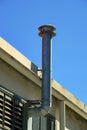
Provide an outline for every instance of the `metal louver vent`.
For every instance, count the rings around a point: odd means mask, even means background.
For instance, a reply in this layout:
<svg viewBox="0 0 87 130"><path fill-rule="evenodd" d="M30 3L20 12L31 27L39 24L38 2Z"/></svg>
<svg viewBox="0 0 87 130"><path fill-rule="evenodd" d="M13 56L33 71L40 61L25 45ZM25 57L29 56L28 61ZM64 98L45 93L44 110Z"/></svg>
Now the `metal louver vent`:
<svg viewBox="0 0 87 130"><path fill-rule="evenodd" d="M13 95L7 94L9 93L2 91L0 88L0 130L22 130L23 128L22 124L23 124L22 120L23 116L23 103Z"/></svg>

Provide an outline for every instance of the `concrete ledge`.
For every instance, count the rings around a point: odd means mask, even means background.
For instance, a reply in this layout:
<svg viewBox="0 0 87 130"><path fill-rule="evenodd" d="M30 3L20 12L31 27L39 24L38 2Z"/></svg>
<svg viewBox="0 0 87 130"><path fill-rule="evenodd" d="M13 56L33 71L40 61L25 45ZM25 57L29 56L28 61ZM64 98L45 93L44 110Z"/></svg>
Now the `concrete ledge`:
<svg viewBox="0 0 87 130"><path fill-rule="evenodd" d="M0 36L0 50L6 53L10 56L12 56L10 57L16 60L16 61L20 63L25 67L33 72L39 76L42 76L41 72L36 70L39 68L32 62L28 59L22 54L18 51L6 41L2 38ZM0 56L2 58L3 58L1 54Z"/></svg>
<svg viewBox="0 0 87 130"><path fill-rule="evenodd" d="M1 49L6 52L12 57L26 67L26 68L31 69L30 66L31 68L31 61L29 60L19 52L14 48L7 42L2 38L0 36L0 49Z"/></svg>

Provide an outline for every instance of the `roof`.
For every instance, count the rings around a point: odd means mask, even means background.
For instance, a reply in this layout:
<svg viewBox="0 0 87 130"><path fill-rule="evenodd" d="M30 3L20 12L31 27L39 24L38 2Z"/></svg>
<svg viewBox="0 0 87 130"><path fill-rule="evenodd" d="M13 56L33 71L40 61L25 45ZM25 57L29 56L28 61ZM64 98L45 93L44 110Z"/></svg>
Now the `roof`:
<svg viewBox="0 0 87 130"><path fill-rule="evenodd" d="M2 38L0 36L0 58L6 62L13 67L22 74L24 75L35 83L39 86L41 86L41 72L37 73L37 71L38 67L28 59L22 54L18 51L6 41ZM87 120L87 105L86 105L77 98L62 86L57 82L54 80L52 80L52 88L53 92L52 90L53 96L54 96L59 100L65 100L65 104L73 110L80 115L85 119Z"/></svg>

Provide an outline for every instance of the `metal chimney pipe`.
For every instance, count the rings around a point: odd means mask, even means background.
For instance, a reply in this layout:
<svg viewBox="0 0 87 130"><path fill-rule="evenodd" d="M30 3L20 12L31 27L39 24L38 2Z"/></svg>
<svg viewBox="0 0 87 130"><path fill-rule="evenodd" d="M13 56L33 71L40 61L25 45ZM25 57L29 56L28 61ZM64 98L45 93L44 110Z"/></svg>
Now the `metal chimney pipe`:
<svg viewBox="0 0 87 130"><path fill-rule="evenodd" d="M54 26L50 25L44 25L42 26L41 26L37 29L40 31L39 36L43 37L42 38L42 108L43 108L47 111L49 111L52 105L52 98L51 94L52 96L51 83L51 74L52 70L51 63L52 55L51 57L52 53L51 55L52 43L52 37L56 35L56 33L54 32L56 29Z"/></svg>
<svg viewBox="0 0 87 130"><path fill-rule="evenodd" d="M52 73L51 66L51 61L52 57L51 54L52 56L51 52L52 42L52 37L56 35L56 33L54 31L57 29L54 26L50 25L44 25L42 26L41 26L37 29L41 32L39 32L39 36L43 37L42 38L42 93L41 106L39 107L32 108L30 109L29 107L29 116L44 115L44 116L48 114L52 105L52 97L51 82L51 71ZM32 102L33 101L29 101L29 103L31 102L32 105ZM36 102L37 104L37 101Z"/></svg>

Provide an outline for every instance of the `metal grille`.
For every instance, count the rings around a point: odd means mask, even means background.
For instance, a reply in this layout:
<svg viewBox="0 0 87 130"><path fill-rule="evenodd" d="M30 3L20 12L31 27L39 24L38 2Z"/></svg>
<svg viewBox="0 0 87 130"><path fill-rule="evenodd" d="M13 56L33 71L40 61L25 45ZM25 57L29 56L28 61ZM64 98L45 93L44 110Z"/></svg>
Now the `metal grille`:
<svg viewBox="0 0 87 130"><path fill-rule="evenodd" d="M23 125L22 127L23 121L22 123L23 113L23 104L15 95L9 94L6 92L0 89L0 130L23 130Z"/></svg>

